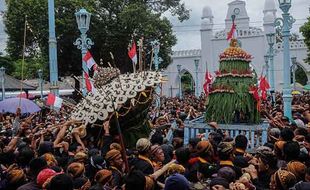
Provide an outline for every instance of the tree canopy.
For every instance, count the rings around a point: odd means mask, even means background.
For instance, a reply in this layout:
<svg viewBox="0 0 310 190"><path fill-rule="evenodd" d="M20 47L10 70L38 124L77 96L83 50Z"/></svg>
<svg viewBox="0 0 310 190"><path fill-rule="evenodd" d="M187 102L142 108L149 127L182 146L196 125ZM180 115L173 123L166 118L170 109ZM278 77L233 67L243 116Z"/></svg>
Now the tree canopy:
<svg viewBox="0 0 310 190"><path fill-rule="evenodd" d="M55 12L58 60L59 75L66 75L71 74L80 75L81 71L81 52L72 44L80 35L76 22L74 13L78 10L83 7L92 14L90 28L88 32L88 37L92 39L95 43L90 50L97 62L102 58L105 67L108 62L112 62L110 52L114 54L116 66L123 72L127 72L132 70L132 64L127 55L128 50L127 48L133 35L135 41L142 37L144 38L146 63L150 63L151 41L157 39L162 43L159 55L163 60L161 67L165 67L171 62L170 58L172 46L176 44L176 37L173 35L172 26L168 19L162 15L168 11L173 15L178 17L181 22L189 18L189 10L187 10L181 0L165 0L161 1L155 0L87 0L55 0ZM48 66L48 2L45 0L6 0L8 7L5 18L6 31L9 37L7 47L7 51L13 60L21 59L22 55L23 38L24 30L24 20L28 21L26 44L26 57L29 59L35 57L46 60L43 65Z"/></svg>
<svg viewBox="0 0 310 190"><path fill-rule="evenodd" d="M304 40L305 43L308 48L309 51L310 49L310 17L309 17L307 22L300 28L300 32L301 32L305 39ZM310 53L308 50L308 55L305 61L309 64L310 64Z"/></svg>

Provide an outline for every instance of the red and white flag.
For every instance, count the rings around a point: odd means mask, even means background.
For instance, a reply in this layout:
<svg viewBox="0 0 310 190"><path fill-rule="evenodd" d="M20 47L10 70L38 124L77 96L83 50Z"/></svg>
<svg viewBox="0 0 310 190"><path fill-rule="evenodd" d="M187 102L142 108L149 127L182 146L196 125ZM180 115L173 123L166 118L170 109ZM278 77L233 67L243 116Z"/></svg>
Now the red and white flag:
<svg viewBox="0 0 310 190"><path fill-rule="evenodd" d="M48 106L52 106L57 108L61 108L63 100L63 99L58 97L51 93L49 93L48 96L46 103Z"/></svg>
<svg viewBox="0 0 310 190"><path fill-rule="evenodd" d="M92 81L90 79L89 75L85 72L84 71L84 76L86 88L88 92L90 92L94 93L96 90L94 86Z"/></svg>
<svg viewBox="0 0 310 190"><path fill-rule="evenodd" d="M96 63L91 54L88 50L87 52L83 58L83 61L87 62L86 63L87 68L90 69L95 65L96 65Z"/></svg>
<svg viewBox="0 0 310 190"><path fill-rule="evenodd" d="M227 36L227 41L228 41L234 38L235 40L237 37L236 25L233 19L232 27Z"/></svg>
<svg viewBox="0 0 310 190"><path fill-rule="evenodd" d="M265 76L264 77L260 77L259 88L261 91L261 98L264 100L268 99L267 98L267 91L270 87L270 86Z"/></svg>
<svg viewBox="0 0 310 190"><path fill-rule="evenodd" d="M205 82L203 86L205 94L206 94L207 97L210 91L210 86L212 82L212 78L213 78L210 72L207 71L205 75Z"/></svg>
<svg viewBox="0 0 310 190"><path fill-rule="evenodd" d="M137 62L137 54L135 41L133 40L130 50L128 51L128 55L134 64L138 63Z"/></svg>

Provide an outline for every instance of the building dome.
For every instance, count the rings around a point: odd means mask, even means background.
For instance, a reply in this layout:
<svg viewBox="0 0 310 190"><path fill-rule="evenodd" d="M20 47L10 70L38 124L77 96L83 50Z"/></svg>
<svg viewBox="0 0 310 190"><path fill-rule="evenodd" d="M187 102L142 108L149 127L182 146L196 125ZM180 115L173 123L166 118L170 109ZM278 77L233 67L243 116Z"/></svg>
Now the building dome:
<svg viewBox="0 0 310 190"><path fill-rule="evenodd" d="M201 25L201 29L204 30L212 30L213 26L213 22L209 19L203 19Z"/></svg>
<svg viewBox="0 0 310 190"><path fill-rule="evenodd" d="M201 24L205 26L212 25L213 24L210 19L203 19Z"/></svg>
<svg viewBox="0 0 310 190"><path fill-rule="evenodd" d="M264 11L271 11L276 10L276 8L275 1L273 0L265 0L264 9Z"/></svg>
<svg viewBox="0 0 310 190"><path fill-rule="evenodd" d="M213 16L211 8L209 6L205 6L203 9L202 16L202 18L213 18Z"/></svg>
<svg viewBox="0 0 310 190"><path fill-rule="evenodd" d="M275 19L274 14L271 12L267 12L264 17L264 23L274 23Z"/></svg>

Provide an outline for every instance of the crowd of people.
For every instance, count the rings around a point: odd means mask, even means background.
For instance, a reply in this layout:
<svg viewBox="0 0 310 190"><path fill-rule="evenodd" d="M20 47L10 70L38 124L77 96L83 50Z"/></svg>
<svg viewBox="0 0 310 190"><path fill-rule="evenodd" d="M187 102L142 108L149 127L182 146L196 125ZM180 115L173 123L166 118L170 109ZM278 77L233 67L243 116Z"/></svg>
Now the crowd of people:
<svg viewBox="0 0 310 190"><path fill-rule="evenodd" d="M69 118L70 108L65 106L57 113L52 111L23 116L18 109L15 114L4 113L0 115L1 128L0 133L0 190L37 190L41 189L54 190L153 190L222 190L226 189L235 190L252 190L257 189L288 190L286 189L305 190L310 189L310 93L294 96L292 107L294 120L291 120L283 115L283 102L280 94L275 94L275 98L269 97L268 101L262 102L261 110L262 118L268 120L270 124L267 143L248 152L248 138L243 134L233 137L224 132L215 122L209 124L215 128L208 136L208 140L198 137L190 139L188 144L184 146L183 139L184 120L190 120L202 116L205 110L205 95L198 98L192 95L187 95L182 99L161 97L161 108L152 106L149 111L148 117L152 125L152 131L149 137L138 139L134 148L123 148L118 138L114 138L110 133L110 121L105 121L102 125L104 140L103 144L98 145L95 138L88 136L86 126L79 122ZM174 121L177 127L172 132L173 139L171 143L167 139L168 131Z"/></svg>

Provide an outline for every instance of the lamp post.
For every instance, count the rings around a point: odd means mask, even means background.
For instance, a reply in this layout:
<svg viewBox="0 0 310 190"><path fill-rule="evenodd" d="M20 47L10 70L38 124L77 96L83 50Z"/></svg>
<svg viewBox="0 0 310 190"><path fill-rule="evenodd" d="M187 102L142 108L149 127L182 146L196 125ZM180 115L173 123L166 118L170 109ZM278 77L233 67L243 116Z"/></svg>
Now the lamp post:
<svg viewBox="0 0 310 190"><path fill-rule="evenodd" d="M182 87L181 84L182 86L181 77L181 65L178 64L177 66L179 81L179 98L182 99Z"/></svg>
<svg viewBox="0 0 310 190"><path fill-rule="evenodd" d="M275 25L278 29L282 30L283 50L283 68L284 72L283 73L283 82L284 80L283 89L284 113L284 115L291 119L292 119L292 115L291 106L292 99L290 83L291 78L289 77L290 75L290 46L289 44L290 30L292 27L292 25L295 21L293 17L289 14L289 10L291 6L291 0L278 0L279 2L280 8L283 12L282 17L284 18L277 18L275 21Z"/></svg>
<svg viewBox="0 0 310 190"><path fill-rule="evenodd" d="M54 0L48 0L48 7L49 27L49 60L50 80L50 89L53 94L58 95L59 95L58 78L58 72L57 53L57 45L55 29L55 15L54 10L55 12L54 4Z"/></svg>
<svg viewBox="0 0 310 190"><path fill-rule="evenodd" d="M152 40L151 44L154 54L154 59L155 71L158 71L159 67L159 59L158 55L160 48L160 43L157 39L153 41Z"/></svg>
<svg viewBox="0 0 310 190"><path fill-rule="evenodd" d="M39 82L40 94L41 101L43 98L43 72L40 68L38 71Z"/></svg>
<svg viewBox="0 0 310 190"><path fill-rule="evenodd" d="M295 73L297 68L297 57L291 57L292 66L292 70L293 84L293 90L296 90L296 77Z"/></svg>
<svg viewBox="0 0 310 190"><path fill-rule="evenodd" d="M0 79L2 91L2 99L0 100L4 100L5 98L5 87L4 82L5 84L5 77L4 79L5 75L5 69L6 68L2 67L0 69Z"/></svg>
<svg viewBox="0 0 310 190"><path fill-rule="evenodd" d="M275 89L274 72L274 51L273 47L275 43L275 33L268 33L267 35L266 33L267 40L269 47L268 53L269 57L269 68L270 66L269 73L269 78L270 88L271 86L270 91L272 93L274 93Z"/></svg>
<svg viewBox="0 0 310 190"><path fill-rule="evenodd" d="M86 63L83 59L83 58L86 54L88 50L89 49L90 49L92 45L94 45L93 41L89 38L87 36L87 34L86 34L89 29L90 20L91 16L91 13L87 12L86 9L82 8L76 14L75 12L76 20L77 24L81 34L79 38L78 37L74 43L74 45L76 45L79 50L80 48L82 55L82 92L83 96L86 96L86 89L85 78L84 74L89 74L88 69L86 65Z"/></svg>
<svg viewBox="0 0 310 190"><path fill-rule="evenodd" d="M195 84L195 96L198 97L199 97L199 79L198 75L199 63L199 59L195 59L194 61L195 65L195 70L196 74L195 72L196 77Z"/></svg>
<svg viewBox="0 0 310 190"><path fill-rule="evenodd" d="M264 55L265 66L267 79L269 83L269 63L268 65L269 60L269 56L268 55Z"/></svg>
<svg viewBox="0 0 310 190"><path fill-rule="evenodd" d="M151 44L154 54L154 59L155 71L158 71L159 69L160 60L158 55L159 53L160 48L160 44L158 40L157 39L153 41L152 40ZM159 84L158 84L155 91L156 91L157 96L156 97L156 107L159 108L160 106L160 89Z"/></svg>

